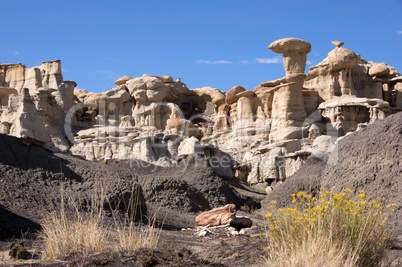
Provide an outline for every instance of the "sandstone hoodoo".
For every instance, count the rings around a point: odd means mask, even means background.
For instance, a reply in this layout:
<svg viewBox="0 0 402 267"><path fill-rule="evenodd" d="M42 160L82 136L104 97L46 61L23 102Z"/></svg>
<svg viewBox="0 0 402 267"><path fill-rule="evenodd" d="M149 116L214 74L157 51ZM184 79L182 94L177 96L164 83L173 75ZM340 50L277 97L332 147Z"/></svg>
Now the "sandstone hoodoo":
<svg viewBox="0 0 402 267"><path fill-rule="evenodd" d="M337 138L352 132L365 123L371 123L402 110L402 75L385 63L376 63L364 60L339 41L333 41L335 47L322 62L309 68L309 74L305 74L307 55L313 49L309 42L295 38L284 38L269 44L269 50L282 54L286 77L263 82L252 90L247 90L241 86L236 86L226 92L210 87L190 89L179 79L168 76L145 75L136 78L124 76L114 82L117 86L103 93L93 93L80 89L74 89L77 85L71 81L64 81L59 60L47 62L38 67L28 68L21 64L0 64L0 132L19 137L37 139L45 148L55 151L66 152L94 161L114 159L130 159L139 160L166 167L178 164L178 159L185 155L194 154L206 159L217 174L245 181L250 184L267 183L272 185L287 178L300 168L310 154L327 152L325 146L318 145L323 140L330 140L336 145Z"/></svg>
<svg viewBox="0 0 402 267"><path fill-rule="evenodd" d="M305 41L295 38L284 38L276 41L269 46L272 51L283 54L283 62L286 73L286 76L280 80L280 84L275 87L275 91L272 102L272 117L270 137L271 142L293 139L302 139L303 123L307 116L304 107L302 91L303 91L303 83L306 76L304 73L307 59L307 55L311 50L311 44Z"/></svg>

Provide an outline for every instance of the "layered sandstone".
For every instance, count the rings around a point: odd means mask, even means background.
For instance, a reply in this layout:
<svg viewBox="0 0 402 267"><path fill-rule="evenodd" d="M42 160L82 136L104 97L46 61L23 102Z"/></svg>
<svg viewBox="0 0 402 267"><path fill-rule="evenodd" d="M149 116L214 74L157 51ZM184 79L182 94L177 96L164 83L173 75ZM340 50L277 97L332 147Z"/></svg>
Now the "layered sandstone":
<svg viewBox="0 0 402 267"><path fill-rule="evenodd" d="M67 152L70 147L68 141L65 137L64 124L66 113L74 106L74 96L73 91L76 86L75 82L67 81L63 81L60 59L55 61L44 62L39 67L28 68L21 64L0 64L0 96L2 105L0 112L0 123L1 121L0 133L3 133L25 138L31 138L37 140L47 148L54 151L58 151Z"/></svg>
<svg viewBox="0 0 402 267"><path fill-rule="evenodd" d="M269 47L273 52L282 54L286 76L275 80L263 82L251 91L238 85L226 92L210 87L190 89L179 79L168 76L158 76L145 74L141 77L124 76L115 81L116 87L102 93L93 93L78 89L73 81L63 81L60 61L45 62L39 67L27 68L21 64L0 64L0 132L33 140L51 150L68 152L96 162L111 159L131 159L163 166L176 164L191 154L206 159L216 174L245 181L251 184L266 183L272 186L293 174L306 160L310 154L325 158L325 154L336 148L338 138L355 131L370 123L402 110L402 76L393 68L384 63L377 63L366 61L352 51L343 47L343 42L333 41L335 47L322 62L312 68L305 74L307 55L311 50L310 42L295 38L285 38L273 42Z"/></svg>

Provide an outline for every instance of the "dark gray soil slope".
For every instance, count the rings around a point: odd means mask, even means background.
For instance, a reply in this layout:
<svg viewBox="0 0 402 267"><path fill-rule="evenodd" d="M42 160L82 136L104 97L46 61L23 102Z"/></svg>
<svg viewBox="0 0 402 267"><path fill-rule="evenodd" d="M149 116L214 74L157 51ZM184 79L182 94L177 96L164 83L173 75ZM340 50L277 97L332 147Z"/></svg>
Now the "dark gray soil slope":
<svg viewBox="0 0 402 267"><path fill-rule="evenodd" d="M377 122L364 130L356 132L346 137L340 141L338 149L338 156L332 154L332 157L337 157L336 164L328 164L323 173L321 185L331 191L338 192L346 188L350 188L356 192L363 189L368 197L367 200L374 200L376 197L385 198L387 203L393 203L397 204L396 212L390 219L390 223L395 229L398 235L402 235L402 111L385 119Z"/></svg>
<svg viewBox="0 0 402 267"><path fill-rule="evenodd" d="M142 187L147 206L150 211L157 212L157 216L160 220L164 220L164 224L179 227L192 227L195 221L195 217L200 212L231 203L235 204L239 210L241 206L248 206L252 209L259 208L260 206L259 200L264 198L265 194L251 189L242 185L235 181L218 176L214 173L207 160L197 157L190 157L182 160L178 165L166 168L161 167L139 161L119 160L108 160L106 164L128 169L138 175L138 182Z"/></svg>
<svg viewBox="0 0 402 267"><path fill-rule="evenodd" d="M95 198L100 199L100 194L104 197L102 204L106 210L105 214L110 216L110 205L114 209L121 210L121 216L125 213L132 202L132 195L140 200L135 214L138 220L141 214L151 216L157 212L158 219L168 225L176 227L188 227L193 225L196 216L199 212L230 203L235 203L239 209L243 204L257 209L259 204L256 198L262 199L265 195L246 188L238 183L215 175L205 159L189 157L176 166L169 168L164 168L142 162L141 168L136 167L129 161L112 161L105 164L83 160L79 158L64 154L52 154L36 144L27 147L19 138L6 135L0 135L0 203L0 237L20 233L22 229L39 229L41 221L51 212L61 210L61 196L63 191L66 212L70 214L75 213L76 209L85 211L89 210Z"/></svg>
<svg viewBox="0 0 402 267"><path fill-rule="evenodd" d="M76 208L80 210L86 210L90 207L91 201L102 193L104 197L104 205L109 207L109 203L114 208L125 209L126 207L116 205L129 201L132 191L139 197L141 212L145 213L146 209L140 187L131 172L119 169L99 163L90 162L64 154L53 154L36 145L27 146L22 143L20 139L10 136L0 134L0 141L0 197L0 237L15 234L21 233L21 229L39 229L42 219L53 211L60 211L61 193L63 191L66 213L74 213Z"/></svg>

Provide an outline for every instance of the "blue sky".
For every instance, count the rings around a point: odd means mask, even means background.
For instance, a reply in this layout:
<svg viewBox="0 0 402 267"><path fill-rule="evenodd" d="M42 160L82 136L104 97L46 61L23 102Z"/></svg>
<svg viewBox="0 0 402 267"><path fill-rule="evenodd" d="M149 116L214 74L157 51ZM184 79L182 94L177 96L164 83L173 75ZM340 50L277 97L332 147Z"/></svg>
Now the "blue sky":
<svg viewBox="0 0 402 267"><path fill-rule="evenodd" d="M40 65L42 61L62 59L64 80L75 80L80 88L95 92L106 91L115 86L114 81L125 74L136 78L142 74L171 75L175 79L179 77L191 88L209 86L226 91L236 85L241 85L250 90L264 81L284 77L284 71L280 55L266 49L270 43L283 37L296 37L309 41L312 45L312 52L307 56L310 66L321 62L333 48L332 40L344 41L346 47L370 61L385 62L402 72L402 0L374 1L323 1L213 0L196 1L192 0L104 1L74 0L64 1L30 0L0 1L2 24L0 48L0 63L23 63L28 67Z"/></svg>

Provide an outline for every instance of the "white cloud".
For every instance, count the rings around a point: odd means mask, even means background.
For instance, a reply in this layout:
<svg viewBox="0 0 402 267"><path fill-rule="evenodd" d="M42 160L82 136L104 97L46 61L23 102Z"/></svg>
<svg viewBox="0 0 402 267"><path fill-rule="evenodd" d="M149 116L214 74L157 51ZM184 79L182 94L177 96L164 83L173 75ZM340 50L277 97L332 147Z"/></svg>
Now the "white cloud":
<svg viewBox="0 0 402 267"><path fill-rule="evenodd" d="M402 29L401 31L397 31L396 34L398 35L402 35Z"/></svg>
<svg viewBox="0 0 402 267"><path fill-rule="evenodd" d="M17 50L13 51L7 51L10 53L21 57L22 56L19 51L15 51Z"/></svg>
<svg viewBox="0 0 402 267"><path fill-rule="evenodd" d="M97 73L102 75L103 77L101 78L106 79L114 80L117 79L121 77L122 76L110 70L97 70Z"/></svg>
<svg viewBox="0 0 402 267"><path fill-rule="evenodd" d="M307 60L306 64L309 65L314 65L312 61Z"/></svg>
<svg viewBox="0 0 402 267"><path fill-rule="evenodd" d="M249 64L249 61L247 60L242 60L238 62L241 64Z"/></svg>
<svg viewBox="0 0 402 267"><path fill-rule="evenodd" d="M197 60L196 63L201 64L232 64L232 61L224 60L218 60L214 61L206 60Z"/></svg>
<svg viewBox="0 0 402 267"><path fill-rule="evenodd" d="M282 63L282 57L278 56L277 57L271 58L256 58L255 61L257 63L269 64Z"/></svg>

